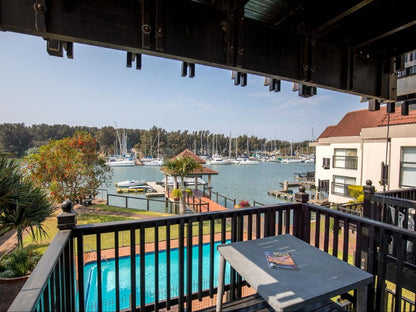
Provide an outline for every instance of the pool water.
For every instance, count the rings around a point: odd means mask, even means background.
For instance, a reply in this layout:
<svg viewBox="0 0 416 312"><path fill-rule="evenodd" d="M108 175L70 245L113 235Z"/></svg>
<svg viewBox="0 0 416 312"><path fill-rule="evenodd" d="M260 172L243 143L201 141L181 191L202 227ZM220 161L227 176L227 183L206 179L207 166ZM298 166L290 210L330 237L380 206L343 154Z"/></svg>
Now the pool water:
<svg viewBox="0 0 416 312"><path fill-rule="evenodd" d="M103 311L114 311L116 307L116 302L115 287L116 283L115 276L115 262L113 258L108 260L103 260L101 264L102 270L102 287ZM88 264L84 266L85 294L85 307L86 311L97 311L98 307L97 300L98 295L97 286L97 266L96 261ZM130 296L131 292L130 277L130 256L119 258L119 269L120 309L125 309L130 307ZM155 252L145 253L145 304L155 302ZM179 253L177 248L171 250L170 255L171 289L170 298L175 297L179 295ZM163 250L158 252L159 258L159 264L158 268L159 278L159 300L164 300L167 296L166 291L167 287L166 268L166 251ZM209 289L210 255L210 243L202 245L202 289ZM192 292L198 291L198 252L199 246L197 245L192 247ZM140 255L136 255L136 306L140 304ZM214 257L213 268L214 288L218 283L218 276L219 256L217 249L219 242L214 244ZM187 264L187 248L185 247L185 254L184 258L185 262L185 269ZM226 274L226 283L229 278L229 274ZM186 288L186 271L185 273L185 290ZM226 270L229 272L229 268L227 264Z"/></svg>

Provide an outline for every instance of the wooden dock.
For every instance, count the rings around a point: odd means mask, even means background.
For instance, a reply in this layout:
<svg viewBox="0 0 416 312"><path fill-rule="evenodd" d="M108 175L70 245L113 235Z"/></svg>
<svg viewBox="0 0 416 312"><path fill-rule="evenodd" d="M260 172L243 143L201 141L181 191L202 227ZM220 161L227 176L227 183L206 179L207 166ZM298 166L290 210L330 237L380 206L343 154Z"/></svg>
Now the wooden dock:
<svg viewBox="0 0 416 312"><path fill-rule="evenodd" d="M220 211L227 210L227 208L213 201L208 197L204 195L204 193L200 190L195 190L195 189L191 191L193 191L193 195L199 199L204 203L208 203L209 205L209 211ZM200 212L206 212L203 206L203 211Z"/></svg>
<svg viewBox="0 0 416 312"><path fill-rule="evenodd" d="M158 197L163 197L165 196L165 192L164 187L160 185L155 182L146 182L146 184L152 188L156 192L147 192L146 195L147 198Z"/></svg>
<svg viewBox="0 0 416 312"><path fill-rule="evenodd" d="M283 190L271 190L273 191L269 191L268 194L276 197L279 198L287 200L293 201L293 199L294 195L287 192Z"/></svg>

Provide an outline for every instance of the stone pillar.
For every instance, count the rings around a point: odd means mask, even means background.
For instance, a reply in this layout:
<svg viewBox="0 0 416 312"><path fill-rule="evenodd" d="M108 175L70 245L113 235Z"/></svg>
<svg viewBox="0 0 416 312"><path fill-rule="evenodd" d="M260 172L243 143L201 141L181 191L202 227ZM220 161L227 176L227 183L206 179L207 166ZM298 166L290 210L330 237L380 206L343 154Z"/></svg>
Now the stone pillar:
<svg viewBox="0 0 416 312"><path fill-rule="evenodd" d="M57 220L57 226L59 230L64 230L73 228L76 224L76 213L73 209L73 205L72 201L68 200L67 200L62 203L61 207L63 211L58 215Z"/></svg>
<svg viewBox="0 0 416 312"><path fill-rule="evenodd" d="M304 186L300 186L299 188L299 192L295 193L295 201L298 202L303 203L307 203L309 199L309 194L305 192L305 188Z"/></svg>

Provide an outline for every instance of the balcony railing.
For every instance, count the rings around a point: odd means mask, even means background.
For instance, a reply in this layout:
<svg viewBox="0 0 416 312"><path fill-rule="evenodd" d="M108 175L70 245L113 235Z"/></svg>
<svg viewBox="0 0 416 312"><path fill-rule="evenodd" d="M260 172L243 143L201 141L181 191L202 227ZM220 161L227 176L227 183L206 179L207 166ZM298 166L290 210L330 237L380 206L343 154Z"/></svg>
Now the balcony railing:
<svg viewBox="0 0 416 312"><path fill-rule="evenodd" d="M191 311L199 308L198 301L214 297L217 290L216 283L218 264L216 259L215 244L231 241L241 241L289 233L325 251L373 274L377 277L369 289L368 309L374 311L386 310L386 305L393 305L395 311L400 311L405 303L414 311L414 301L402 297L402 289L406 287L414 292L402 278L406 275L410 277L416 272L416 259L406 251L409 244L416 245L416 232L322 207L308 204L294 203L179 216L151 219L76 226L69 230L61 230L55 238L8 311L37 311L56 310L61 311L112 310L119 311L125 308L134 311L155 311L174 307L181 311ZM231 269L226 287L232 300L239 297L245 284ZM95 263L97 272L104 272L108 267L108 261L112 261L114 272L110 280L103 273L89 276L84 268L86 264ZM127 278L128 297L124 299L120 283ZM93 307L87 301L93 291L96 298ZM395 285L388 284L389 289L394 286L394 292L386 290L386 283L393 280ZM129 264L127 268L120 268L120 263L127 259ZM112 287L115 291L109 295L103 292ZM96 291L90 288L96 284ZM356 232L349 231L353 226Z"/></svg>

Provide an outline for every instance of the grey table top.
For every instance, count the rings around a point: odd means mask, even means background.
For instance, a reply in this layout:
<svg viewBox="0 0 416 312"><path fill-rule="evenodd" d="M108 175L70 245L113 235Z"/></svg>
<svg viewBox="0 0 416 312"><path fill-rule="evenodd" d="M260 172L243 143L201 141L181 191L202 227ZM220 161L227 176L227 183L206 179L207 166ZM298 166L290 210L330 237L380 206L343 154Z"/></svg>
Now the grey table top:
<svg viewBox="0 0 416 312"><path fill-rule="evenodd" d="M367 285L373 281L373 275L336 258L322 251L291 235L280 235L254 240L226 244L218 246L218 251L231 266L277 311L287 311L296 310L309 305ZM298 270L294 270L282 268L271 268L267 262L264 251L270 251L289 252L297 265Z"/></svg>

